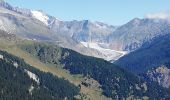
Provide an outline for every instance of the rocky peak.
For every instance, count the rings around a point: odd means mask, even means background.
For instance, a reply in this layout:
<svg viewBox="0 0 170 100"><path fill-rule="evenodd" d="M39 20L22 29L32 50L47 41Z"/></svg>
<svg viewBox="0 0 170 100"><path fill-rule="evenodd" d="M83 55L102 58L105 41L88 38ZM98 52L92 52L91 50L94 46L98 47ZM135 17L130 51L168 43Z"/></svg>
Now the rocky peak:
<svg viewBox="0 0 170 100"><path fill-rule="evenodd" d="M31 10L29 9L22 8L18 7L14 7L13 10L14 11L16 12L27 16L31 16L32 14L31 15Z"/></svg>
<svg viewBox="0 0 170 100"><path fill-rule="evenodd" d="M138 18L134 18L134 20L133 18L131 22L134 24L139 24L141 20Z"/></svg>
<svg viewBox="0 0 170 100"><path fill-rule="evenodd" d="M3 0L0 0L0 7L1 7L11 10L14 8L9 4Z"/></svg>

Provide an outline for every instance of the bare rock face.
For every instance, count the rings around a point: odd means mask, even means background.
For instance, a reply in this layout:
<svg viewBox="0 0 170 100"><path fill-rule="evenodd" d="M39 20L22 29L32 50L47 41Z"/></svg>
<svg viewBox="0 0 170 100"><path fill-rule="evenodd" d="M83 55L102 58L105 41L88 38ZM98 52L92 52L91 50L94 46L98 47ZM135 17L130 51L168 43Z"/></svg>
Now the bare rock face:
<svg viewBox="0 0 170 100"><path fill-rule="evenodd" d="M147 72L147 76L148 76L150 80L158 82L159 84L160 85L166 88L169 88L170 86L170 69L169 69L165 66L161 66L157 68L149 71Z"/></svg>
<svg viewBox="0 0 170 100"><path fill-rule="evenodd" d="M108 35L109 44L110 42L110 47L114 49L120 49L127 51L131 51L135 50L139 48L143 45L143 43L151 41L153 38L158 37L161 35L164 35L169 34L170 27L170 23L168 21L159 19L158 20L145 18L146 19L141 19L135 18L126 24L121 26L114 31L109 37ZM115 45L117 44L118 41L119 43L119 45Z"/></svg>

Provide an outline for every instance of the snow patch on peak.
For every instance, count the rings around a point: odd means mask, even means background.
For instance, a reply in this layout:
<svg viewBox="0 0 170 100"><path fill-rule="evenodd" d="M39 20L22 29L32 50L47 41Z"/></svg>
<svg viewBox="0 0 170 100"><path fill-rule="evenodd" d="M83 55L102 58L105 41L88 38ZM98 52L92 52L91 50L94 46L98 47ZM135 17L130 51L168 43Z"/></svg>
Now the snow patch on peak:
<svg viewBox="0 0 170 100"><path fill-rule="evenodd" d="M33 17L44 23L45 25L49 25L48 24L49 17L47 15L40 11L37 11L33 10L35 11L31 11Z"/></svg>
<svg viewBox="0 0 170 100"><path fill-rule="evenodd" d="M46 26L50 27L54 22L58 22L63 21L55 17L51 16L47 14L42 11L32 10L31 13L32 13L32 17L33 17L38 20L45 24Z"/></svg>

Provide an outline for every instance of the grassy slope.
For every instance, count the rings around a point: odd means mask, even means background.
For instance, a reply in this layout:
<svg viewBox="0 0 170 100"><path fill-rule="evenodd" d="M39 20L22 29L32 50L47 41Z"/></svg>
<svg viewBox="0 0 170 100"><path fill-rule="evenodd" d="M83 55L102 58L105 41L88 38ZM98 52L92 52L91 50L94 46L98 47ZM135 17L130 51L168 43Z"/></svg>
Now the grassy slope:
<svg viewBox="0 0 170 100"><path fill-rule="evenodd" d="M33 66L42 71L46 72L50 72L59 77L63 77L68 80L72 83L76 85L80 84L82 79L84 79L79 75L73 75L69 74L69 72L59 67L55 68L57 67L52 65L47 65L43 63L36 58L32 56L26 52L18 48L15 44L15 43L4 42L2 43L1 41L0 48L0 49L8 52L14 55L24 59L26 62L27 63ZM85 87L81 87L81 93L85 94L87 97L88 98L92 99L93 100L106 100L109 98L106 98L106 97L102 95L102 91L101 91L98 89L92 89ZM27 41L26 41L23 43L32 43Z"/></svg>

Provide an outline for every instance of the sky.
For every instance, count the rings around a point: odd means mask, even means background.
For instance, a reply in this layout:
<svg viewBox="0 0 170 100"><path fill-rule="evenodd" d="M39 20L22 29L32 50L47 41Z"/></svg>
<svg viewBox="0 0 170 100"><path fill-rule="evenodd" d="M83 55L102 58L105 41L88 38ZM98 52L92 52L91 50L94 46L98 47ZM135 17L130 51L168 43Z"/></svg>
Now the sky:
<svg viewBox="0 0 170 100"><path fill-rule="evenodd" d="M24 8L28 8L34 10L41 10L45 12L50 15L54 16L62 20L68 21L75 20L87 20L103 22L108 24L115 25L121 25L126 23L134 18L138 17L139 18L144 18L147 14L151 15L153 13L169 12L170 10L170 0L5 0L9 3L14 6L16 6Z"/></svg>

